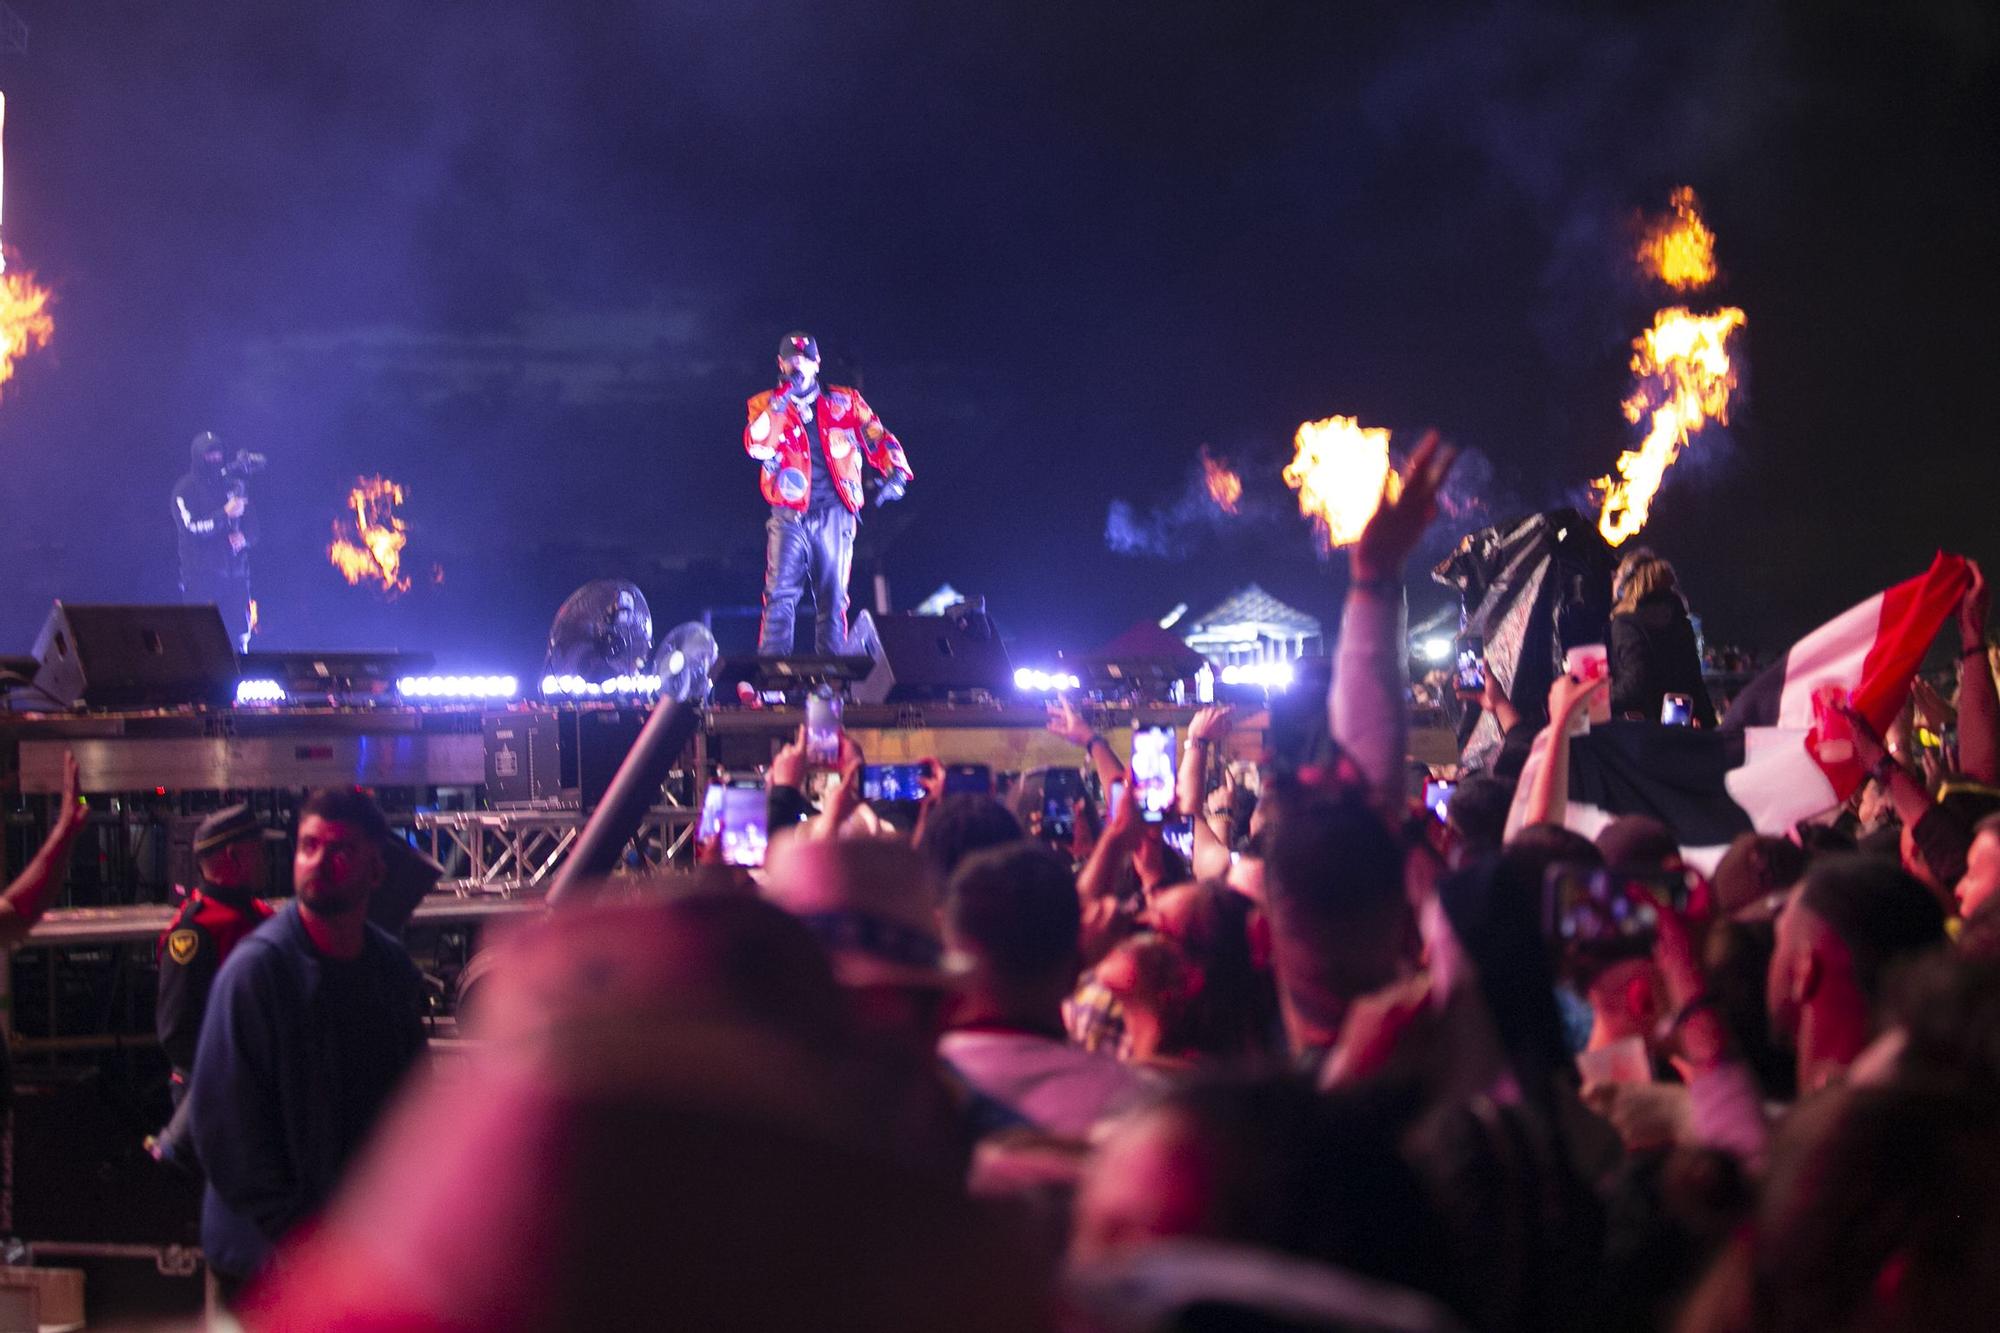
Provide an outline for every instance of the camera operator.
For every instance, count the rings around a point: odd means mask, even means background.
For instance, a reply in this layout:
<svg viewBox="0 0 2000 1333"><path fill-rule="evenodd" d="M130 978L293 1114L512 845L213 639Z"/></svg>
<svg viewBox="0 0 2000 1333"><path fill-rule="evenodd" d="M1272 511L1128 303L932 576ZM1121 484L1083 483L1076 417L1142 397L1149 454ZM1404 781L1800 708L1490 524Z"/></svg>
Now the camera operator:
<svg viewBox="0 0 2000 1333"><path fill-rule="evenodd" d="M247 495L247 477L264 466L264 456L241 450L226 461L221 440L211 431L203 431L190 442L190 470L177 482L173 496L180 562L182 600L190 604L214 604L219 608L232 639L240 650L248 648L251 608L248 552L258 539L257 517Z"/></svg>

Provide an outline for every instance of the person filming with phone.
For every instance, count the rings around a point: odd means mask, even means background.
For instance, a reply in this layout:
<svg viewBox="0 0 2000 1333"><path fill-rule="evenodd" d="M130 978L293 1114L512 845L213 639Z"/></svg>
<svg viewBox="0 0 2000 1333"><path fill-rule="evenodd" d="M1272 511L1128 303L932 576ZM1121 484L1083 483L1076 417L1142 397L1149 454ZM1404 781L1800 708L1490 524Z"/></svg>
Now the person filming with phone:
<svg viewBox="0 0 2000 1333"><path fill-rule="evenodd" d="M1635 549L1620 564L1613 582L1614 608L1610 626L1611 713L1615 717L1716 727L1716 714L1702 678L1700 654L1696 633L1672 566L1649 548Z"/></svg>

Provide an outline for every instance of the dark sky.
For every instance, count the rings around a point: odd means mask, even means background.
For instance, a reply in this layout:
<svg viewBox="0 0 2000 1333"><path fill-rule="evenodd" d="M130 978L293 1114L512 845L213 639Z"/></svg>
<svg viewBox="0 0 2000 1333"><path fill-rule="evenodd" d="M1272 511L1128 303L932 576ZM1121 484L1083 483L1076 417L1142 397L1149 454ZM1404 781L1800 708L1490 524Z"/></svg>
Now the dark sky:
<svg viewBox="0 0 2000 1333"><path fill-rule="evenodd" d="M533 670L555 604L586 577L633 577L660 623L756 599L763 513L740 441L743 398L767 384L778 334L805 326L903 438L919 477L908 500L865 529L905 607L942 581L982 594L1021 652L1090 646L1183 600L1204 607L1249 578L1330 617L1345 563L1321 561L1276 476L1300 420L1348 412L1409 442L1431 425L1482 456L1474 483L1496 518L1575 498L1630 439L1619 411L1629 341L1662 301L1629 271L1633 220L1684 182L1700 191L1725 272L1713 295L1747 310L1746 385L1734 429L1671 476L1646 538L1676 562L1712 636L1771 647L1924 563L1938 545L1999 561L2000 441L1991 423L2000 200L1994 13L1972 0L1641 5L1228 3L474 3L355 0L337 5L9 0L32 27L28 54L6 58L6 242L58 292L56 337L0 396L0 649L25 652L49 600L170 600L175 582L167 497L197 428L271 454L256 575L273 646L429 648L448 664ZM345 485L364 470L406 483L413 566L445 577L389 605L340 584L321 553ZM1231 525L1176 514L1204 442L1246 470L1251 513ZM1167 554L1116 554L1105 530L1115 500Z"/></svg>

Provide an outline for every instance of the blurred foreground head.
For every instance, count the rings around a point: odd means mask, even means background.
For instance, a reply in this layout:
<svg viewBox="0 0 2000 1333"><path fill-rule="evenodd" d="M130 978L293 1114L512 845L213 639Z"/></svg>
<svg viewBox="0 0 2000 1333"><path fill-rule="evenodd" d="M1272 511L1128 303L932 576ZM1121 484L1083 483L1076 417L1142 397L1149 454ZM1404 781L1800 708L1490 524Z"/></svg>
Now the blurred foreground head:
<svg viewBox="0 0 2000 1333"><path fill-rule="evenodd" d="M931 1060L957 973L948 965L940 918L942 889L931 863L908 845L892 839L813 840L793 838L776 847L766 868L764 895L805 926L826 950L853 1014L869 1038L901 1048L910 1056Z"/></svg>
<svg viewBox="0 0 2000 1333"><path fill-rule="evenodd" d="M592 909L557 917L511 939L485 985L481 1046L416 1091L394 1116L323 1222L285 1256L242 1311L248 1328L329 1327L454 1329L918 1327L949 1308L957 1325L980 1328L1042 1327L1041 1283L1012 1258L1022 1251L974 1216L951 1183L901 1164L879 1144L879 1086L858 1070L842 992L810 931L774 906L752 898L699 895L670 902Z"/></svg>
<svg viewBox="0 0 2000 1333"><path fill-rule="evenodd" d="M1274 973L1295 1044L1310 1044L1314 1032L1330 1043L1353 1000L1394 980L1415 930L1411 910L1404 892L1404 847L1381 819L1359 798L1314 795L1297 795L1280 804L1270 831L1264 885L1272 929Z"/></svg>

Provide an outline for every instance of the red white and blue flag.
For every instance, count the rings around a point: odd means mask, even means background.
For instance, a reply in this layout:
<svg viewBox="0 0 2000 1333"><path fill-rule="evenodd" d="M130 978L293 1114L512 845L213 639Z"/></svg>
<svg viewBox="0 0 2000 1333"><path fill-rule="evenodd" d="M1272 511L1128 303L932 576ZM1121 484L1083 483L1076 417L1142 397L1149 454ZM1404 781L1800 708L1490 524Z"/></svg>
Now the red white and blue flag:
<svg viewBox="0 0 2000 1333"><path fill-rule="evenodd" d="M1569 772L1564 824L1589 838L1620 815L1646 814L1673 828L1693 864L1707 866L1738 833L1750 830L1780 836L1847 800L1865 779L1841 705L1849 705L1879 733L1886 732L1907 699L1912 676L1971 582L1965 559L1940 552L1927 572L1867 599L1806 636L1747 686L1715 732L1626 720L1600 724L1569 740ZM1514 832L1552 740L1546 732L1537 741L1522 778L1508 832Z"/></svg>

